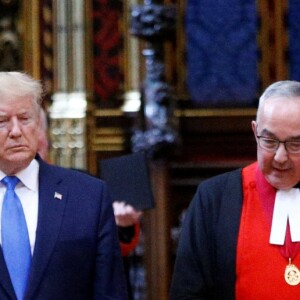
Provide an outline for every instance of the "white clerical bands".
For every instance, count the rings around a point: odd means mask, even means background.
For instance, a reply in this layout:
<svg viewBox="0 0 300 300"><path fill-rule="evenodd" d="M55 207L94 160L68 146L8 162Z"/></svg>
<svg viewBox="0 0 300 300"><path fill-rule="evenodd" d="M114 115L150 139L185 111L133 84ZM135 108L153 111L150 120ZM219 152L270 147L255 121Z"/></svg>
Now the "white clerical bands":
<svg viewBox="0 0 300 300"><path fill-rule="evenodd" d="M291 236L291 240L294 242L299 242L300 240L300 189L296 188L294 188L287 190L278 190L276 194L274 209L273 214L271 230L270 239L270 243L278 245L284 245L287 225L288 220L289 221Z"/></svg>

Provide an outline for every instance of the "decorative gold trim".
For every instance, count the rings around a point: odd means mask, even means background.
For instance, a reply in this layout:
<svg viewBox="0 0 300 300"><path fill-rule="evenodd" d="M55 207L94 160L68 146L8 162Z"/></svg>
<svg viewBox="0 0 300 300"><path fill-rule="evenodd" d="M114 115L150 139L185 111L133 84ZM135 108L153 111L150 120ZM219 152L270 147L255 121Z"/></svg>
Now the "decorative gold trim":
<svg viewBox="0 0 300 300"><path fill-rule="evenodd" d="M97 145L102 145L100 146L109 145L122 145L125 141L126 140L122 137L117 137L119 136L113 137L109 137L109 138L101 136L102 137L94 138L92 142L92 143L94 146Z"/></svg>
<svg viewBox="0 0 300 300"><path fill-rule="evenodd" d="M120 30L124 30L123 31L124 50L121 63L121 68L124 72L124 91L125 93L132 90L138 90L140 86L141 78L141 63L142 59L141 50L141 44L138 39L130 34L130 13L132 5L138 4L138 0L130 0L128 1L123 1L123 15L120 23Z"/></svg>
<svg viewBox="0 0 300 300"><path fill-rule="evenodd" d="M39 18L40 14L39 9L39 0L28 0L26 1L22 1L22 12L24 28L23 33L22 31L24 45L23 64L24 70L31 74L31 75L37 79L41 79L40 64L41 66L40 41L40 27Z"/></svg>
<svg viewBox="0 0 300 300"><path fill-rule="evenodd" d="M262 85L262 89L264 89L273 82L275 81L287 79L288 75L288 66L285 57L288 44L288 39L285 24L287 9L287 1L269 1L259 0L257 4L258 13L260 17L260 28L258 32L258 43L261 55L261 60L259 66L259 72Z"/></svg>
<svg viewBox="0 0 300 300"><path fill-rule="evenodd" d="M123 146L121 145L91 145L91 151L100 152L121 152L125 150Z"/></svg>
<svg viewBox="0 0 300 300"><path fill-rule="evenodd" d="M219 109L176 109L174 112L175 117L228 117L235 116L239 117L244 116L251 116L255 117L257 109L255 108L236 108L238 109L232 108L221 108ZM120 109L99 109L92 112L93 116L101 118L106 117L120 117L124 116L124 112Z"/></svg>
<svg viewBox="0 0 300 300"><path fill-rule="evenodd" d="M85 48L86 53L85 60L86 91L87 93L88 103L92 102L93 84L94 79L93 64L93 18L91 17L93 14L93 1L85 1L85 25L86 29L85 42L86 47Z"/></svg>
<svg viewBox="0 0 300 300"><path fill-rule="evenodd" d="M92 113L94 117L114 117L123 116L124 114L122 110L120 109L98 109L92 112Z"/></svg>
<svg viewBox="0 0 300 300"><path fill-rule="evenodd" d="M176 36L177 41L176 62L178 76L177 93L181 97L183 94L186 98L188 93L186 87L186 67L185 63L186 53L186 41L184 27L185 26L184 21L186 2L185 0L181 0L178 2L177 27Z"/></svg>
<svg viewBox="0 0 300 300"><path fill-rule="evenodd" d="M256 109L185 109L181 110L175 110L174 115L175 113L175 117L199 117L203 118L208 117L236 117L247 116L251 116L255 117L256 115Z"/></svg>
<svg viewBox="0 0 300 300"><path fill-rule="evenodd" d="M118 127L107 127L105 128L95 128L94 133L92 134L97 135L105 135L120 134L120 135L124 133L124 130Z"/></svg>

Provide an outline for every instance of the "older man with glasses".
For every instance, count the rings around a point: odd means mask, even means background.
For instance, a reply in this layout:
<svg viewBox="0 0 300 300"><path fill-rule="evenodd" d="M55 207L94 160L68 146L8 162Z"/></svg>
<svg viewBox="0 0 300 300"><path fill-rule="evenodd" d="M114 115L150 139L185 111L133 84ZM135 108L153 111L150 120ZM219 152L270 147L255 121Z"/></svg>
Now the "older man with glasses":
<svg viewBox="0 0 300 300"><path fill-rule="evenodd" d="M265 299L300 299L300 192L298 186L300 179L300 81L279 81L269 86L260 97L256 120L252 122L252 127L257 143L257 162L241 169L214 177L200 184L187 212L184 222L179 243L170 294L170 299L244 299L249 300Z"/></svg>

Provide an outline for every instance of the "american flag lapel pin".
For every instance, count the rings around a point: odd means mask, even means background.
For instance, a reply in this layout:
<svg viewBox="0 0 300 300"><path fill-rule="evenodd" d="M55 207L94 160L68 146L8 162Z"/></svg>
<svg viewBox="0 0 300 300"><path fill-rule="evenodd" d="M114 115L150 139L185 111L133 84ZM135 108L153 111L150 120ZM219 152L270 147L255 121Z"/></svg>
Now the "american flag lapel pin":
<svg viewBox="0 0 300 300"><path fill-rule="evenodd" d="M62 200L62 194L61 194L57 192L55 192L54 197L55 199Z"/></svg>

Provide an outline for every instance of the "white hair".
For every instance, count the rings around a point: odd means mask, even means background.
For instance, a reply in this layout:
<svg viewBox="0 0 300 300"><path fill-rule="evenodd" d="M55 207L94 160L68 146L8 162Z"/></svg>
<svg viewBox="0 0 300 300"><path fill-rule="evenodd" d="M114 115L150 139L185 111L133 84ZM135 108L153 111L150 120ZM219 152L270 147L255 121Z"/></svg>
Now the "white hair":
<svg viewBox="0 0 300 300"><path fill-rule="evenodd" d="M262 109L266 101L267 100L271 98L275 98L279 99L283 101L288 98L299 98L299 102L300 100L300 82L291 80L282 80L284 81L279 81L272 84L268 87L265 90L261 96L259 100L258 110L257 114L257 116L261 110L262 112Z"/></svg>
<svg viewBox="0 0 300 300"><path fill-rule="evenodd" d="M40 107L42 102L43 92L42 84L37 80L25 73L19 72L0 72L0 102L2 96L7 98L12 97L17 97L21 98L25 97L29 97Z"/></svg>

